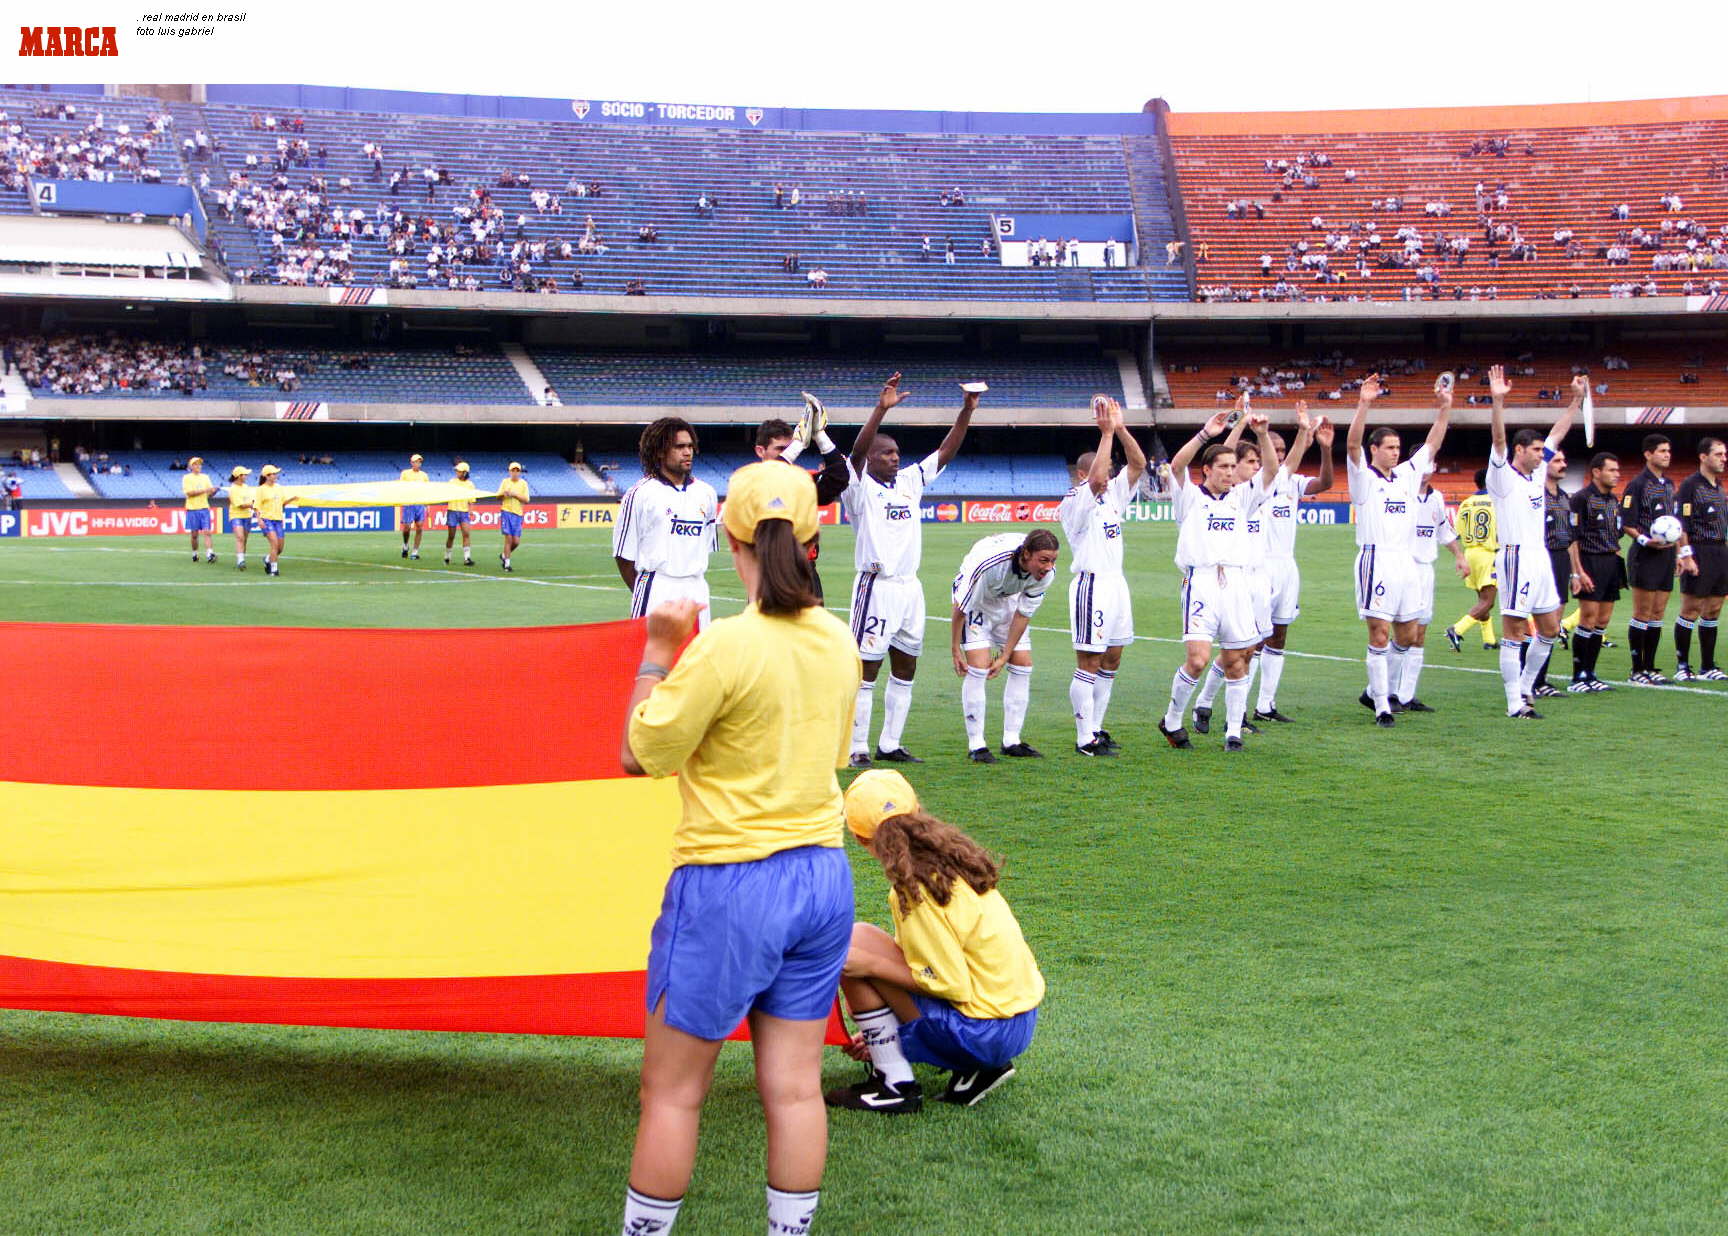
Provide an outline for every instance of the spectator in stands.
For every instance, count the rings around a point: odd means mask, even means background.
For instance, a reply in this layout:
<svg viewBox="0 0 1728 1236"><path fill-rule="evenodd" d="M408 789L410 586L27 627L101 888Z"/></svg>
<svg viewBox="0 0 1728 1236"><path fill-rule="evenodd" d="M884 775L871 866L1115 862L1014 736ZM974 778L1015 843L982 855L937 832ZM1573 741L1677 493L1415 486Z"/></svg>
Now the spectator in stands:
<svg viewBox="0 0 1728 1236"><path fill-rule="evenodd" d="M811 287L817 289L823 289L827 286L828 275L825 269L819 267L812 269L806 273L807 284Z"/></svg>
<svg viewBox="0 0 1728 1236"><path fill-rule="evenodd" d="M713 210L712 204L705 191L699 194L694 206L695 214L699 217L711 217Z"/></svg>
<svg viewBox="0 0 1728 1236"><path fill-rule="evenodd" d="M638 234L638 239L643 242L650 243L657 241L659 237L658 231L652 223L645 223L640 228Z"/></svg>
<svg viewBox="0 0 1728 1236"><path fill-rule="evenodd" d="M773 186L773 204L776 209L784 209L786 204L785 201L785 192L781 184L777 183Z"/></svg>
<svg viewBox="0 0 1728 1236"><path fill-rule="evenodd" d="M647 291L645 283L642 279L634 279L627 281L625 287L624 294L628 296L647 296Z"/></svg>
<svg viewBox="0 0 1728 1236"><path fill-rule="evenodd" d="M802 199L801 188L794 185L789 197L789 207L794 208L798 207L801 203Z"/></svg>
<svg viewBox="0 0 1728 1236"><path fill-rule="evenodd" d="M932 245L931 238L926 234L922 239L920 252L921 260L928 261L931 255L932 249Z"/></svg>
<svg viewBox="0 0 1728 1236"><path fill-rule="evenodd" d="M952 265L956 264L956 254L953 240L951 237L946 240L945 247L944 262L948 265Z"/></svg>
<svg viewBox="0 0 1728 1236"><path fill-rule="evenodd" d="M1179 262L1181 252L1185 242L1177 238L1167 242L1165 246L1167 259L1167 266L1175 265Z"/></svg>
<svg viewBox="0 0 1728 1236"><path fill-rule="evenodd" d="M1106 239L1103 251L1103 263L1106 268L1112 267L1115 263L1115 252L1117 243L1114 237Z"/></svg>

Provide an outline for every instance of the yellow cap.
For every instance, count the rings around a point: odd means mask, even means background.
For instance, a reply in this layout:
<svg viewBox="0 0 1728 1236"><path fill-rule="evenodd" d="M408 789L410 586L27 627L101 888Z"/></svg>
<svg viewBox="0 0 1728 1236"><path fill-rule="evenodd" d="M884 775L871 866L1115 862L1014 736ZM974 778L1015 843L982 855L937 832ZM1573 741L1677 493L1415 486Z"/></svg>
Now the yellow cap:
<svg viewBox="0 0 1728 1236"><path fill-rule="evenodd" d="M722 516L727 531L741 542L754 543L756 526L764 519L784 519L791 522L796 539L801 542L808 542L818 531L818 515L814 480L804 469L777 461L760 461L738 469L730 479Z"/></svg>
<svg viewBox="0 0 1728 1236"><path fill-rule="evenodd" d="M523 470L523 465L519 462L513 461L508 464L508 470L513 471L519 471Z"/></svg>
<svg viewBox="0 0 1728 1236"><path fill-rule="evenodd" d="M236 466L231 471L231 478L235 478L249 474L251 470L244 466Z"/></svg>
<svg viewBox="0 0 1728 1236"><path fill-rule="evenodd" d="M274 465L264 465L260 471L260 476L272 476L280 474L281 469Z"/></svg>
<svg viewBox="0 0 1728 1236"><path fill-rule="evenodd" d="M918 810L920 805L915 792L903 775L895 770L875 769L860 774L850 785L844 796L845 817L848 828L860 841L869 841L875 834L880 824L888 818Z"/></svg>
<svg viewBox="0 0 1728 1236"><path fill-rule="evenodd" d="M457 462L454 466L455 471L462 473L470 472L470 465L465 462Z"/></svg>
<svg viewBox="0 0 1728 1236"><path fill-rule="evenodd" d="M204 461L202 457L194 456L188 460L188 467L195 465L202 465Z"/></svg>
<svg viewBox="0 0 1728 1236"><path fill-rule="evenodd" d="M409 457L411 463L423 462L423 456L419 454L413 454Z"/></svg>

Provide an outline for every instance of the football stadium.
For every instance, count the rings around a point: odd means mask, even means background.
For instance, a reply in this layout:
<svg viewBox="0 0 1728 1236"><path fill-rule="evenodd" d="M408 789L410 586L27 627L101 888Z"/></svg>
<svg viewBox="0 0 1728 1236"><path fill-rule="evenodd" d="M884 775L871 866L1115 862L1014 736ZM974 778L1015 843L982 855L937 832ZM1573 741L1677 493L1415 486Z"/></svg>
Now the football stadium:
<svg viewBox="0 0 1728 1236"><path fill-rule="evenodd" d="M1715 641L1728 578L1728 98L1336 111L1035 113L817 109L214 83L207 86L0 86L0 700L0 1232L600 1232L758 1232L784 1232L1706 1232L1724 1227L1724 758L1728 676ZM849 900L759 978L743 954L849 881Z"/></svg>

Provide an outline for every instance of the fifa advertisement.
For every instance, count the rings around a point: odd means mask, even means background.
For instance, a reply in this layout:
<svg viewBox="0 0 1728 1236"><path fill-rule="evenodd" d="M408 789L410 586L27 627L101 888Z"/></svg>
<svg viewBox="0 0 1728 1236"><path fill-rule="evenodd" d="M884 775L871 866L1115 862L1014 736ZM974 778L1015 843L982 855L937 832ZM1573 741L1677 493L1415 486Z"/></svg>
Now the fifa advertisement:
<svg viewBox="0 0 1728 1236"><path fill-rule="evenodd" d="M562 529L597 527L610 527L614 523L619 504L616 500L569 502L557 504L556 527Z"/></svg>

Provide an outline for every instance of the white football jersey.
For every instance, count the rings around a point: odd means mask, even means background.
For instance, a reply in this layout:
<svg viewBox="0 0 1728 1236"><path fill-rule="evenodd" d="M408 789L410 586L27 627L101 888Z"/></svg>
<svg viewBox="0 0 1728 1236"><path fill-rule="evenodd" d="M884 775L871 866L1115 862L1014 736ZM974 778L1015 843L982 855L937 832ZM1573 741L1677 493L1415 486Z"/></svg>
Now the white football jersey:
<svg viewBox="0 0 1728 1236"><path fill-rule="evenodd" d="M1001 614L1013 608L1028 616L1035 614L1047 591L1054 571L1039 580L1016 566L1017 555L1026 537L1019 533L1002 533L981 538L967 553L954 580L951 591L952 604L961 610Z"/></svg>
<svg viewBox="0 0 1728 1236"><path fill-rule="evenodd" d="M677 576L703 576L715 547L718 496L710 484L692 477L682 486L671 486L658 477L645 477L632 486L622 498L613 531L613 555L633 562L638 572L661 572Z"/></svg>
<svg viewBox="0 0 1728 1236"><path fill-rule="evenodd" d="M1494 500L1497 538L1501 547L1515 546L1546 555L1545 515L1546 511L1545 475L1547 461L1554 453L1545 444L1541 463L1529 477L1520 472L1500 450L1491 447L1487 472L1487 490Z"/></svg>
<svg viewBox="0 0 1728 1236"><path fill-rule="evenodd" d="M1455 542L1458 538L1448 514L1444 497L1438 490L1430 489L1418 496L1418 504L1412 549L1415 561L1420 564L1432 564L1437 560L1440 547Z"/></svg>
<svg viewBox="0 0 1728 1236"><path fill-rule="evenodd" d="M1127 507L1133 496L1128 470L1125 466L1115 474L1100 494L1094 495L1085 481L1069 491L1059 506L1059 516L1072 548L1071 571L1075 573L1120 573L1123 569L1123 535Z"/></svg>
<svg viewBox="0 0 1728 1236"><path fill-rule="evenodd" d="M1250 566L1259 559L1249 528L1250 518L1257 514L1268 498L1257 474L1253 479L1238 484L1216 497L1202 484L1189 482L1178 485L1173 502L1173 514L1180 523L1175 561L1184 571L1213 566Z"/></svg>
<svg viewBox="0 0 1728 1236"><path fill-rule="evenodd" d="M917 464L899 469L893 484L885 484L853 469L848 459L850 483L840 498L843 511L855 527L855 567L860 572L873 572L893 577L916 576L921 560L921 498L926 487L937 479L942 469L934 452Z"/></svg>
<svg viewBox="0 0 1728 1236"><path fill-rule="evenodd" d="M1304 475L1292 475L1281 467L1277 474L1267 502L1262 513L1266 519L1266 557L1278 559L1291 559L1294 555L1294 545L1299 517L1299 504L1305 494L1311 478Z"/></svg>
<svg viewBox="0 0 1728 1236"><path fill-rule="evenodd" d="M1415 513L1420 487L1430 464L1430 454L1425 442L1407 459L1395 466L1390 474L1383 474L1367 461L1367 447L1363 448L1363 462L1359 465L1347 455L1347 468L1351 500L1355 508L1356 539L1357 545L1409 552L1414 539Z"/></svg>

